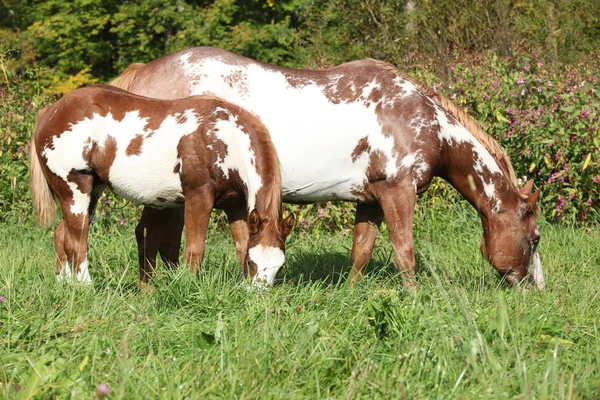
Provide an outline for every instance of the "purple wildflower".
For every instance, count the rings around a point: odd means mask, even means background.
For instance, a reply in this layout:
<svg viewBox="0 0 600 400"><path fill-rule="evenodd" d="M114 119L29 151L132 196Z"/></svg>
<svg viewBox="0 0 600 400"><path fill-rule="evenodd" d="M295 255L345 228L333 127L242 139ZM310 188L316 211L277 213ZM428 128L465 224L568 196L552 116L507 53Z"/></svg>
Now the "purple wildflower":
<svg viewBox="0 0 600 400"><path fill-rule="evenodd" d="M110 387L106 384L105 383L101 383L97 386L96 395L99 398L105 397L109 395L111 391Z"/></svg>

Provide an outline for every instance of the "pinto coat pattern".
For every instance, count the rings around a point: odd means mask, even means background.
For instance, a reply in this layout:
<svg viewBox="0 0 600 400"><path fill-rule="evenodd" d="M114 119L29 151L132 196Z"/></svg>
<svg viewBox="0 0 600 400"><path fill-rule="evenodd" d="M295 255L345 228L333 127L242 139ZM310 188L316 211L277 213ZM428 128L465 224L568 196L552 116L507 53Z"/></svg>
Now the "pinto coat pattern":
<svg viewBox="0 0 600 400"><path fill-rule="evenodd" d="M211 96L198 96L172 101L145 98L108 85L99 85L73 91L43 111L38 119L31 146L32 193L39 224L46 225L52 222L53 194L58 200L64 214L54 237L57 256L57 277L67 278L74 274L79 281L91 282L88 270L87 249L88 226L101 193L108 186L117 194L132 201L156 208L184 207L187 246L184 258L195 272L203 257L206 232L212 207L222 208L247 218L252 233L244 261L254 268L248 272L257 280L269 280L284 262L284 241L293 224L293 217L282 221L281 206L281 183L279 161L267 130L257 118L239 107ZM145 287L153 270L143 268L140 272L140 283Z"/></svg>
<svg viewBox="0 0 600 400"><path fill-rule="evenodd" d="M378 227L385 216L394 248L395 262L410 286L414 285L413 211L417 195L427 190L433 177L440 176L448 181L480 212L484 229L483 254L503 277L512 283L521 281L529 274L540 288L544 285L537 249L539 238L533 213L539 191L531 195L531 187L521 192L517 187L514 173L508 159L498 144L490 137L465 113L444 97L413 82L388 64L374 60L362 60L319 71L289 69L261 63L223 50L207 47L198 47L170 54L146 64L134 64L112 83L148 97L177 98L193 94L217 95L254 113L264 122L270 132L282 163L283 196L286 202L301 203L329 200L357 201L357 208L352 255L354 277L360 277L371 255ZM243 231L232 229L236 242L243 243ZM164 236L166 244L178 236L176 231ZM148 251L156 252L160 245Z"/></svg>

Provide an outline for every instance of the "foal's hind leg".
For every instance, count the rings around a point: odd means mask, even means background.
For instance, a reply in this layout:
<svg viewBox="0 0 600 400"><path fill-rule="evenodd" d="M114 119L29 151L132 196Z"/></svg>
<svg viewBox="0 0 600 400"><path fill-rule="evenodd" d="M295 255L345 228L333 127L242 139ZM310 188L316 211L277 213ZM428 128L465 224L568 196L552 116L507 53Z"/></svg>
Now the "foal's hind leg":
<svg viewBox="0 0 600 400"><path fill-rule="evenodd" d="M416 201L416 193L412 184L404 182L393 188L385 188L380 192L378 197L384 213L386 222L394 250L394 263L402 275L404 286L411 289L416 289L415 267L416 265L414 251L413 231L414 213L414 209Z"/></svg>
<svg viewBox="0 0 600 400"><path fill-rule="evenodd" d="M371 257L378 230L383 218L383 212L381 208L378 204L372 204L358 203L356 211L354 233L352 252L352 261L353 265L352 278L354 282L362 277L365 268Z"/></svg>
<svg viewBox="0 0 600 400"><path fill-rule="evenodd" d="M87 253L88 247L87 241L90 219L94 212L99 196L106 186L101 184L94 186L94 177L88 174L80 173L69 177L77 183L77 193L67 193L59 198L63 214L63 219L59 225L55 242L57 249L57 257L64 263L59 278L70 278L71 274L70 267L73 266L73 272L78 281L87 284L91 284L91 278L89 274ZM62 235L63 251L59 251L58 247ZM64 235L60 234L64 229Z"/></svg>
<svg viewBox="0 0 600 400"><path fill-rule="evenodd" d="M67 256L65 252L64 246L65 242L65 225L64 219L61 219L57 228L54 234L55 249L57 258L56 261L56 273L58 280L67 277L62 274L70 273L67 263Z"/></svg>

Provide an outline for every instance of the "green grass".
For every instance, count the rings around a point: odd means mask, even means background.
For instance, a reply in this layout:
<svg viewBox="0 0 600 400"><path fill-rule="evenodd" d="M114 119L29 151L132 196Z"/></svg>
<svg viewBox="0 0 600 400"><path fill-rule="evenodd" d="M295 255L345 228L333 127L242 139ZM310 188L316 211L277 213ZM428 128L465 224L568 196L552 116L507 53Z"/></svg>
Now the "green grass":
<svg viewBox="0 0 600 400"><path fill-rule="evenodd" d="M284 279L270 290L249 290L242 278L228 233L211 232L201 276L196 281L185 269L169 274L161 268L154 282L155 292L139 294L135 245L132 227L116 227L107 232L92 231L90 254L93 288L57 283L54 277L54 257L51 233L28 225L0 225L0 295L7 299L0 307L0 398L91 398L101 382L113 389L110 398L440 398L596 398L600 396L600 294L600 234L541 223L542 240L540 248L547 284L547 291L518 291L507 287L478 253L481 226L472 212L453 215L426 212L418 218L415 228L419 289L415 295L405 292L391 262L391 246L385 234L380 235L367 277L352 289L347 283L351 238L343 235L293 236L288 240L288 255Z"/></svg>

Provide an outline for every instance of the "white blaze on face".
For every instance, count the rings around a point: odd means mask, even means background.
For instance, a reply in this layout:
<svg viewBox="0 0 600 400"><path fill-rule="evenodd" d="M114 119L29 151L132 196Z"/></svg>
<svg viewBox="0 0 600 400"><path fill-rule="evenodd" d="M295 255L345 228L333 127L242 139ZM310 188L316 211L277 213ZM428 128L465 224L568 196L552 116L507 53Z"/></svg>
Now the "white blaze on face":
<svg viewBox="0 0 600 400"><path fill-rule="evenodd" d="M543 274L541 261L539 255L537 248L536 248L530 262L529 269L529 273L532 277L534 281L537 288L541 290L545 288L545 282Z"/></svg>
<svg viewBox="0 0 600 400"><path fill-rule="evenodd" d="M284 199L299 201L313 201L337 199L352 201L358 200L355 188L364 186L369 160L368 154L364 153L353 161L351 155L359 142L366 137L372 152L379 151L386 159L385 171L388 179L395 177L398 171L399 156L392 136L384 136L376 110L377 104L364 99L383 84L373 79L365 87L359 88L361 96L353 102L332 102L328 96L336 92L335 76L331 77L329 86L320 85L308 79L293 87L284 73L255 64L230 65L218 58L203 59L197 62L190 61L190 56L187 52L180 59L180 65L190 82L191 95L212 94L244 108L258 116L268 129L281 161ZM413 86L400 79L397 84L403 85L405 96L414 93ZM381 101L396 101L397 97Z"/></svg>
<svg viewBox="0 0 600 400"><path fill-rule="evenodd" d="M241 180L247 185L248 195L247 208L250 213L255 207L256 201L256 195L262 186L262 180L257 171L254 151L252 149L249 134L245 132L237 123L237 118L224 109L219 108L214 111L227 112L230 116L229 120L220 119L216 122L213 129L206 134L212 133L227 146L227 153L224 158L217 161L217 166L223 171L224 175L228 178L230 170L237 170Z"/></svg>
<svg viewBox="0 0 600 400"><path fill-rule="evenodd" d="M284 264L285 256L282 250L276 247L269 246L265 247L259 244L250 249L248 253L249 257L257 266L257 273L253 278L253 284L266 284L272 287L276 275L282 265Z"/></svg>

